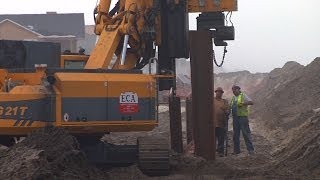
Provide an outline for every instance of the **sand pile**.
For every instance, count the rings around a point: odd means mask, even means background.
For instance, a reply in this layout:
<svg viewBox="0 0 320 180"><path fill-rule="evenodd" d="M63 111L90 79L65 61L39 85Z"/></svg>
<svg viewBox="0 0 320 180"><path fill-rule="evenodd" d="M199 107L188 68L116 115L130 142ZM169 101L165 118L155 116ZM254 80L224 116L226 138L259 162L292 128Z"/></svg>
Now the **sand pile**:
<svg viewBox="0 0 320 180"><path fill-rule="evenodd" d="M289 62L281 69L276 69L270 73L265 87L253 95L253 99L256 101L255 106L252 107L254 116L253 117L261 120L271 131L277 128L280 133L285 133L290 129L298 127L306 121L310 117L313 115L312 110L315 109L320 108L320 88L320 57L311 62L308 66L304 67L294 62Z"/></svg>
<svg viewBox="0 0 320 180"><path fill-rule="evenodd" d="M254 116L268 131L265 135L272 139L275 146L273 154L272 152L273 160L268 168L272 172L298 178L312 178L320 176L320 112L320 88L320 73L320 58L316 58L314 61L305 67L293 62L289 62L281 69L276 69L270 73L266 86L253 96L256 100L255 106L253 106Z"/></svg>
<svg viewBox="0 0 320 180"><path fill-rule="evenodd" d="M275 149L274 157L275 161L272 166L272 170L279 172L286 172L287 174L297 176L320 177L320 122L320 112L315 112L313 116L308 119L298 128L297 128L289 134L287 139Z"/></svg>
<svg viewBox="0 0 320 180"><path fill-rule="evenodd" d="M106 179L107 177L97 169L88 164L85 154L79 150L79 145L75 138L71 136L65 131L61 129L52 128L48 128L37 130L21 142L7 149L1 151L0 164L0 179Z"/></svg>

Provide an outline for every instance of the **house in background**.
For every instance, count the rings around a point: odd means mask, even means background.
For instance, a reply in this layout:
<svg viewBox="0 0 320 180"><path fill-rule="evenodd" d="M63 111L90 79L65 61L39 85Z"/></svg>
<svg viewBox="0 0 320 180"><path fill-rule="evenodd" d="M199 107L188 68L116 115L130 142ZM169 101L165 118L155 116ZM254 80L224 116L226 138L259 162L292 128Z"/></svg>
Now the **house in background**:
<svg viewBox="0 0 320 180"><path fill-rule="evenodd" d="M78 13L58 14L55 12L48 12L45 14L14 14L0 15L0 39L7 40L20 40L39 41L61 43L61 51L69 50L73 52L78 52L79 48L79 41L86 39L85 38L85 34L84 13Z"/></svg>

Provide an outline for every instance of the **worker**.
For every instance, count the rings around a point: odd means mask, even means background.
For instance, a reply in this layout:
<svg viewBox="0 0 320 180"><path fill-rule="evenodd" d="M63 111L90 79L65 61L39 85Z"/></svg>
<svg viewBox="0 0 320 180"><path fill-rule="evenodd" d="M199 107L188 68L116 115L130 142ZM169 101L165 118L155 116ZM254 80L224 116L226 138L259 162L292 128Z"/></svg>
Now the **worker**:
<svg viewBox="0 0 320 180"><path fill-rule="evenodd" d="M226 132L226 128L225 127L227 123L225 122L229 119L227 118L229 115L230 110L229 107L228 102L227 100L222 98L224 92L222 88L221 87L217 87L215 91L214 106L214 118L215 130L216 138L218 143L217 147L217 151L219 156L222 157L224 156L224 145Z"/></svg>
<svg viewBox="0 0 320 180"><path fill-rule="evenodd" d="M235 155L240 154L240 131L242 131L243 136L249 155L253 155L254 153L254 148L252 140L251 131L249 126L249 122L248 115L249 115L248 106L253 104L252 100L244 93L242 92L240 86L236 85L235 84L232 88L232 90L234 95L231 100L231 107L233 119L233 128L234 136L233 134L234 149L234 153Z"/></svg>

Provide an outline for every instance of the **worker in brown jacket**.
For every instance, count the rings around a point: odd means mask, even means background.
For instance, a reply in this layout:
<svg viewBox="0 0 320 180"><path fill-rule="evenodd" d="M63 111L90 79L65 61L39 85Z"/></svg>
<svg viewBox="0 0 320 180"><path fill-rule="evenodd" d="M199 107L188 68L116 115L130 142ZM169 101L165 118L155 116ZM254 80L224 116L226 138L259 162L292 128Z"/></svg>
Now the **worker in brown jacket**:
<svg viewBox="0 0 320 180"><path fill-rule="evenodd" d="M222 96L224 92L222 88L221 87L217 87L215 91L214 106L214 120L215 128L216 138L218 142L217 150L220 157L223 157L224 155L224 144L226 132L226 127L225 129L227 118L228 117L230 112L228 102L227 100L222 98Z"/></svg>

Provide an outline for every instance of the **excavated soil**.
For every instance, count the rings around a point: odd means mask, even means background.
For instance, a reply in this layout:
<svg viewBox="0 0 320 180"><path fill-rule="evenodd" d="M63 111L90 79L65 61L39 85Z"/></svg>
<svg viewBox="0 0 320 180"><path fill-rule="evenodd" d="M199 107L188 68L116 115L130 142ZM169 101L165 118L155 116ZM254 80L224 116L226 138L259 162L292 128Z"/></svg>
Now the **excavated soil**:
<svg viewBox="0 0 320 180"><path fill-rule="evenodd" d="M299 176L311 178L320 178L320 112L313 112L315 114L305 121L300 127L295 129L291 131L286 140L276 147L272 157L277 160L272 163L271 169L280 173L286 172L289 175L295 176Z"/></svg>
<svg viewBox="0 0 320 180"><path fill-rule="evenodd" d="M37 130L21 142L7 149L2 149L0 160L0 179L12 179L16 180L29 179L76 179L105 179L105 174L98 169L92 166L87 162L86 157L79 149L78 143L74 137L69 135L66 131L59 129L48 127L48 128Z"/></svg>
<svg viewBox="0 0 320 180"><path fill-rule="evenodd" d="M307 119L313 115L313 109L320 108L320 101L318 100L320 97L320 76L319 72L320 68L320 58L316 58L312 63L305 67L297 63L293 62L287 63L283 68L272 71L266 79L266 84L263 89L254 94L252 98L256 99L256 104L253 108L254 113L254 117L260 120L270 129L275 130L276 128L280 136L285 137L287 132L302 125Z"/></svg>
<svg viewBox="0 0 320 180"><path fill-rule="evenodd" d="M252 96L256 99L256 106L253 107L254 116L260 123L260 134L264 135L272 144L274 148L272 153L273 161L268 167L273 171L282 174L286 174L293 177L309 179L320 179L320 133L319 129L320 109L320 74L318 73L320 69L320 58L316 58L314 61L305 67L295 62L288 62L283 68L272 71L266 81L265 87Z"/></svg>

